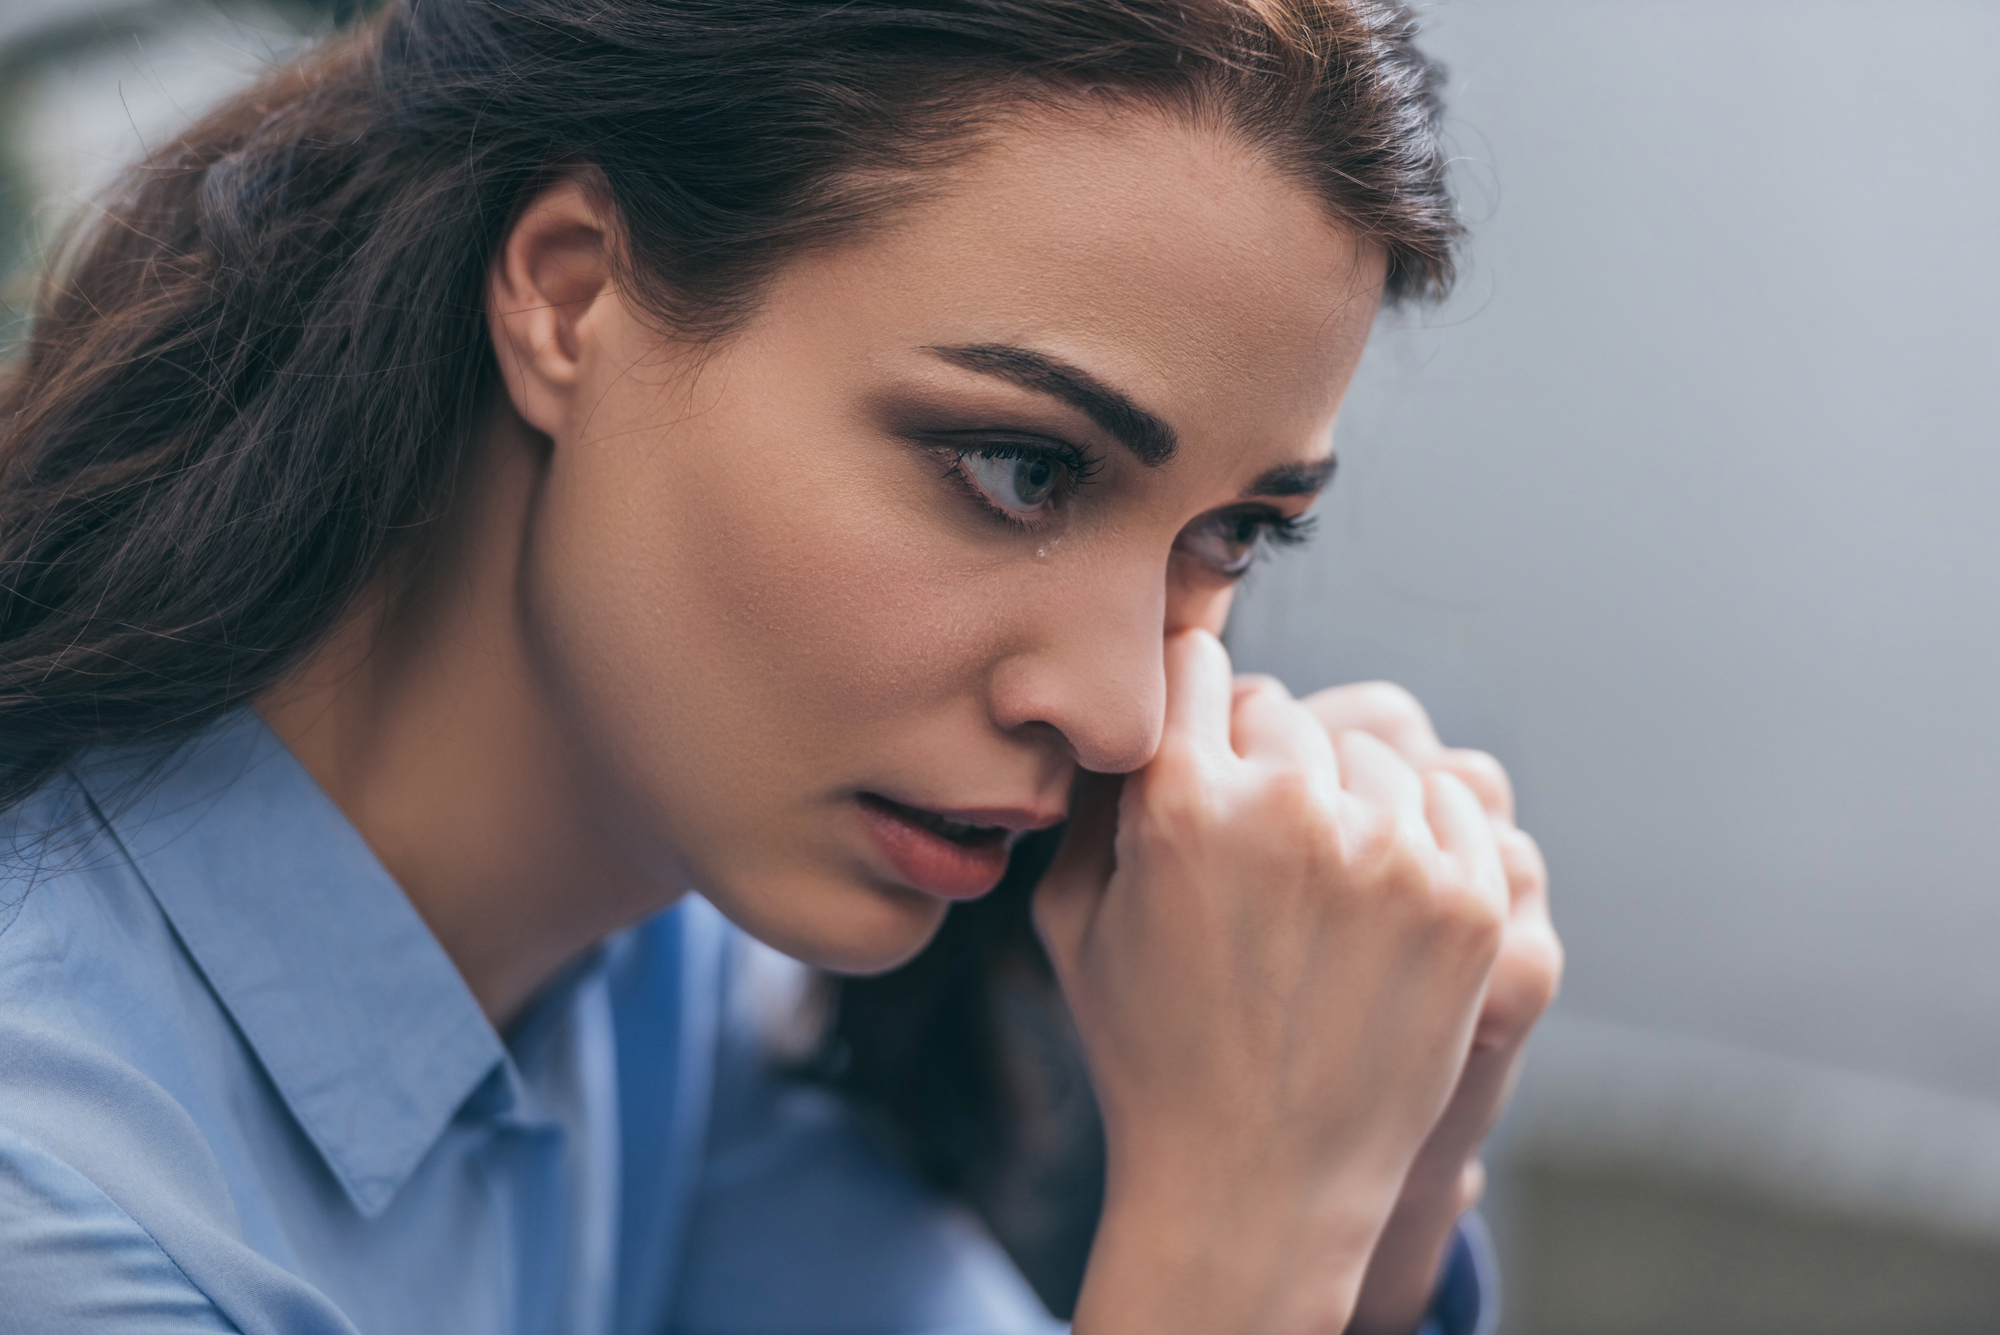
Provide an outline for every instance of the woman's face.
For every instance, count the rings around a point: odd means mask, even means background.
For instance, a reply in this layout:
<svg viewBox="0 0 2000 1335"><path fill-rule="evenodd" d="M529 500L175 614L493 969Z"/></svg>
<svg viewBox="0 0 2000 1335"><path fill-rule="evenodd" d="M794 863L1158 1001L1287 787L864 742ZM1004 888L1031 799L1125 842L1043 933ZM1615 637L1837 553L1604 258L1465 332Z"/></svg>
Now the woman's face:
<svg viewBox="0 0 2000 1335"><path fill-rule="evenodd" d="M595 299L570 332L577 373L565 410L529 413L555 442L530 529L522 606L537 679L636 856L698 887L738 924L791 954L838 969L879 970L919 949L953 900L985 892L998 878L1011 832L1060 821L1077 771L1127 772L1148 762L1162 730L1164 633L1194 624L1220 629L1237 579L1260 547L1285 538L1331 472L1330 427L1376 311L1384 261L1232 136L1121 106L1024 116L884 226L786 267L740 334L704 347L669 345L615 292Z"/></svg>

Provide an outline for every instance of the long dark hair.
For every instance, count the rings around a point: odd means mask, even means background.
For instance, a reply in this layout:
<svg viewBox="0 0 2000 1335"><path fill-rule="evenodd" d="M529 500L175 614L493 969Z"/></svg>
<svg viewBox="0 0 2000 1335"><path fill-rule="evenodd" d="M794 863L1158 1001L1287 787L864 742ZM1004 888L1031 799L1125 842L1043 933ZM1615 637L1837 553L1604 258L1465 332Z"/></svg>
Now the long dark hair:
<svg viewBox="0 0 2000 1335"><path fill-rule="evenodd" d="M802 250L844 237L905 197L930 168L972 144L995 107L1091 89L1232 127L1387 253L1389 298L1437 294L1450 281L1456 228L1437 134L1439 72L1414 46L1415 20L1398 0L398 0L367 23L229 100L139 166L50 266L26 351L0 381L0 810L14 806L87 748L179 738L259 694L303 660L361 591L389 569L420 565L422 540L448 508L474 416L496 382L482 311L483 278L524 196L559 170L583 170L615 208L629 252L625 281L664 325L693 336L723 337L753 306L765 277ZM935 1178L963 1185L985 1133L937 1131L992 1091L968 1076L951 1096L901 1103ZM901 1088L881 1063L919 1070L937 1059L934 1039L879 1045L853 1019L870 1005L858 992L842 1023L859 1083ZM983 936L950 926L937 948L991 961L1025 950L1019 923Z"/></svg>

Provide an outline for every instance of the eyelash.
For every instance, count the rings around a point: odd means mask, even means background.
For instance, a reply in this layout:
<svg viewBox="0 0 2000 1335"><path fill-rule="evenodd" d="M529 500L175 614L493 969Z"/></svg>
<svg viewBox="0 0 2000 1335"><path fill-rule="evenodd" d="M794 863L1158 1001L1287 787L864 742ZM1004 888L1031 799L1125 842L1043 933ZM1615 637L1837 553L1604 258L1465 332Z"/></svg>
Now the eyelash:
<svg viewBox="0 0 2000 1335"><path fill-rule="evenodd" d="M994 519L1015 531L1039 528L1044 521L1040 517L1028 518L996 505L966 473L964 460L975 455L993 460L1012 459L1046 460L1061 470L1064 478L1054 496L1054 508L1061 509L1079 488L1087 484L1104 466L1102 458L1059 440L1041 437L1014 437L988 432L965 432L932 437L933 447L945 461L945 474ZM1315 515L1290 516L1258 507L1223 511L1203 522L1217 525L1248 519L1259 525L1251 552L1241 565L1226 569L1205 561L1215 572L1233 580L1242 577L1255 560L1277 548L1294 548L1310 543L1316 528Z"/></svg>
<svg viewBox="0 0 2000 1335"><path fill-rule="evenodd" d="M1282 547L1299 547L1309 544L1315 536L1317 527L1317 515L1285 516L1274 512L1265 517L1264 540Z"/></svg>
<svg viewBox="0 0 2000 1335"><path fill-rule="evenodd" d="M1047 460L1062 471L1063 479L1055 495L1055 509L1066 503L1076 490L1085 485L1104 467L1102 458L1061 440L1046 438L1019 438L988 432L971 432L935 438L935 447L946 463L945 476L953 480L992 517L1017 531L1038 528L1043 521L1038 518L1027 518L995 505L965 471L964 460L971 455L993 459Z"/></svg>
<svg viewBox="0 0 2000 1335"><path fill-rule="evenodd" d="M1316 526L1316 518L1310 515L1290 516L1260 506L1218 511L1189 526L1177 541L1176 548L1215 574L1230 580L1241 579L1261 556L1268 555L1275 547L1298 547L1310 541ZM1255 525L1255 531L1245 540L1239 542L1230 537L1223 538L1226 545L1240 547L1242 554L1224 562L1203 551L1204 539L1231 533L1246 522Z"/></svg>

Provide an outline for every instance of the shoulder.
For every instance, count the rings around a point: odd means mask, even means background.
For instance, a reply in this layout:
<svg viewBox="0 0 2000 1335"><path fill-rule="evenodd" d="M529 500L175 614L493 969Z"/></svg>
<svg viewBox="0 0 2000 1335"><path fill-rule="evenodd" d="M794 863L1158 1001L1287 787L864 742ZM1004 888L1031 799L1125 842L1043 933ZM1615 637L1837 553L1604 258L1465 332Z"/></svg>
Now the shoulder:
<svg viewBox="0 0 2000 1335"><path fill-rule="evenodd" d="M0 1308L13 1329L202 1332L237 1330L170 1254L158 1235L161 1213L228 1238L235 1213L212 1155L189 1114L142 1066L175 1065L191 1034L177 996L194 980L176 976L177 948L159 910L78 786L60 779L0 819L0 1256Z"/></svg>
<svg viewBox="0 0 2000 1335"><path fill-rule="evenodd" d="M246 1335L356 1335L351 1324L318 1293L251 1251L225 1229L203 1226L199 1220L143 1210L37 1139L0 1123L0 1287L0 1328L24 1331L89 1331L112 1335L202 1335L212 1332L242 1332Z"/></svg>
<svg viewBox="0 0 2000 1335"><path fill-rule="evenodd" d="M58 781L6 816L0 837L0 1148L0 1328L29 1330L182 1331L236 1330L349 1331L345 1321L246 1244L234 1194L210 1133L229 1122L232 1095L256 1081L228 1019L131 860L78 787ZM267 1316L296 1308L301 1320L273 1325Z"/></svg>
<svg viewBox="0 0 2000 1335"><path fill-rule="evenodd" d="M154 1201L233 1230L235 1211L200 1127L174 1092L200 1065L192 1050L213 1039L215 1026L190 1011L206 1005L203 988L141 880L77 788L59 782L9 815L6 867L0 890L7 922L0 938L0 1142L17 1195L34 1183L32 1215L56 1229L52 1216L99 1197L143 1218Z"/></svg>
<svg viewBox="0 0 2000 1335"><path fill-rule="evenodd" d="M94 1108L132 1109L127 1121L157 1125L175 1075L199 1064L198 1053L226 1037L227 1026L167 920L123 850L76 787L58 784L11 813L0 836L0 916L0 1073L0 1125L35 1134L38 1123L60 1132Z"/></svg>
<svg viewBox="0 0 2000 1335"><path fill-rule="evenodd" d="M66 781L52 785L1 819L0 830L0 1068L11 1078L0 1082L0 1123L40 1094L73 1089L100 1094L121 1068L172 1068L206 1027L190 1012L209 1005L199 977L144 882L80 788Z"/></svg>
<svg viewBox="0 0 2000 1335"><path fill-rule="evenodd" d="M9 1261L0 1271L0 1297L11 1328L25 1330L145 1331L184 1334L237 1331L146 1230L83 1174L32 1141L0 1125L0 1251Z"/></svg>

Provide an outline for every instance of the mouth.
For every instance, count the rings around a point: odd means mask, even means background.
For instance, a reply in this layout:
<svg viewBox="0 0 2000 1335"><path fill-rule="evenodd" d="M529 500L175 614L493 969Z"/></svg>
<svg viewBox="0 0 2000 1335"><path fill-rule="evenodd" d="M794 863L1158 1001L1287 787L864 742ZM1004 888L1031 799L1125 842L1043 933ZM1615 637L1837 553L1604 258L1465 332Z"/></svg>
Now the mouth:
<svg viewBox="0 0 2000 1335"><path fill-rule="evenodd" d="M895 802L874 794L863 794L862 801L898 818L907 821L953 842L969 847L977 847L997 842L1005 842L1012 831L1000 824L980 824L972 821L955 819L936 812Z"/></svg>
<svg viewBox="0 0 2000 1335"><path fill-rule="evenodd" d="M954 901L979 897L992 890L1004 873L1015 830L1024 827L1013 823L985 823L900 803L873 793L863 793L856 799L862 823L899 878L917 890Z"/></svg>

